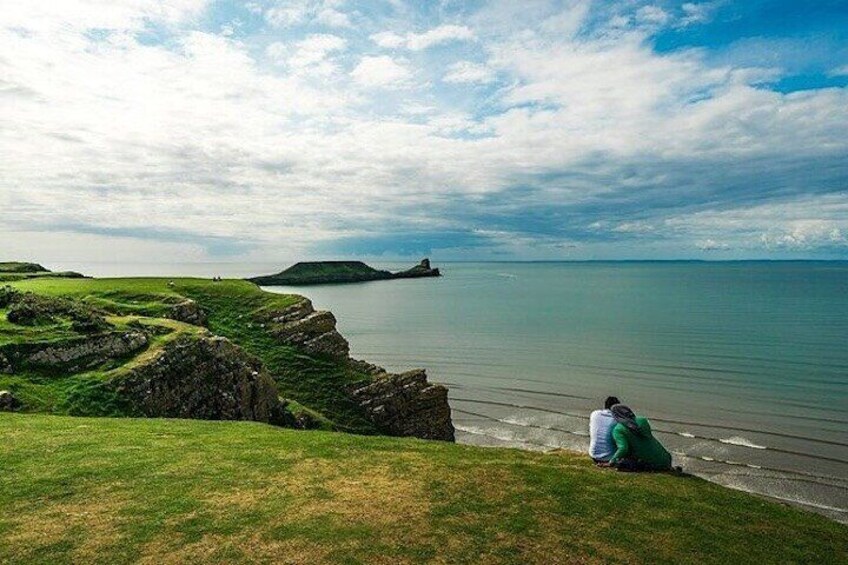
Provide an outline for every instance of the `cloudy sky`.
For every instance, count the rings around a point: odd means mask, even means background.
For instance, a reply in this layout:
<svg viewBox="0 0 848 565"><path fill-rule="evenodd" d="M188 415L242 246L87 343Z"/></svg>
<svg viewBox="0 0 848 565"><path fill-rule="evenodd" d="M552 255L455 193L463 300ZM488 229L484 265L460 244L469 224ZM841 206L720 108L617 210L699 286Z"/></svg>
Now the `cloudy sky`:
<svg viewBox="0 0 848 565"><path fill-rule="evenodd" d="M848 4L844 0L574 1L255 0L243 2L204 0L4 0L0 22L0 259L64 260L282 261L311 257L415 258L426 254L438 259L764 258L848 258Z"/></svg>

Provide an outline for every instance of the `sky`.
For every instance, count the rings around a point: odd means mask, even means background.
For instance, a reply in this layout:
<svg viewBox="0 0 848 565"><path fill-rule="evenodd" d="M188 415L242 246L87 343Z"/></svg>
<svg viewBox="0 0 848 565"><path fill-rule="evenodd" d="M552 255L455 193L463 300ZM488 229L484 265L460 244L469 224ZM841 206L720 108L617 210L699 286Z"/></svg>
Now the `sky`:
<svg viewBox="0 0 848 565"><path fill-rule="evenodd" d="M341 258L468 260L699 259L848 259L848 2L841 0L576 1L220 0L2 0L0 28L0 260L75 261L280 261Z"/></svg>

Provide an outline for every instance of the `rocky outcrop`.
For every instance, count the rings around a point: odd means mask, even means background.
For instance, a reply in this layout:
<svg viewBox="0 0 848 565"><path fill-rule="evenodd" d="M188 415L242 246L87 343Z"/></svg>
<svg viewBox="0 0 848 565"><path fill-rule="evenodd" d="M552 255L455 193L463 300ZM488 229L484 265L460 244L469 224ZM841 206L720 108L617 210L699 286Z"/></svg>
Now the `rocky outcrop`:
<svg viewBox="0 0 848 565"><path fill-rule="evenodd" d="M337 331L335 317L329 312L315 311L311 301L305 298L286 308L266 314L257 322L265 325L267 331L283 344L296 347L312 355L327 356L347 364L353 371L370 376L372 380L363 381L351 387L348 392L381 433L397 436L409 436L427 439L454 440L454 430L445 387L429 383L424 370L417 370L399 375L391 374L381 367L367 362L349 358L349 343Z"/></svg>
<svg viewBox="0 0 848 565"><path fill-rule="evenodd" d="M0 351L0 374L10 374L13 372L13 368L10 362L4 354Z"/></svg>
<svg viewBox="0 0 848 565"><path fill-rule="evenodd" d="M60 317L71 321L73 330L82 333L95 333L104 331L112 327L105 319L103 312L77 301L64 298L39 295L30 292L22 293L6 286L0 293L0 307L8 307L7 320L13 324L29 326L56 323Z"/></svg>
<svg viewBox="0 0 848 565"><path fill-rule="evenodd" d="M90 336L69 339L59 342L36 342L21 344L12 344L0 348L0 354L3 358L8 372L13 372L17 369L28 368L38 370L61 370L69 372L76 372L96 367L110 360L123 358L144 349L148 344L148 337L145 332L133 330L124 332L113 332ZM0 367L5 364L0 359Z"/></svg>
<svg viewBox="0 0 848 565"><path fill-rule="evenodd" d="M208 323L208 317L205 311L193 300L186 299L172 306L166 316L167 318L186 323L199 326L206 327Z"/></svg>
<svg viewBox="0 0 848 565"><path fill-rule="evenodd" d="M170 343L151 361L110 382L110 386L132 405L140 414L150 417L166 417L220 420L251 420L274 423L282 414L275 384L259 361L225 338L187 336Z"/></svg>
<svg viewBox="0 0 848 565"><path fill-rule="evenodd" d="M332 313L325 311L315 311L311 301L304 299L282 310L267 314L264 318L268 332L276 338L281 343L299 348L310 354L331 357L337 359L347 359L350 351L349 344L336 329L336 320Z"/></svg>
<svg viewBox="0 0 848 565"><path fill-rule="evenodd" d="M10 391L4 390L0 392L0 411L12 411L17 410L21 405L21 403Z"/></svg>
<svg viewBox="0 0 848 565"><path fill-rule="evenodd" d="M246 279L260 286L290 285L294 286L300 285L355 283L403 278L434 277L440 276L440 270L431 268L429 259L425 258L417 265L407 270L393 273L389 271L376 269L360 261L337 261L299 262L281 272L271 275L260 276Z"/></svg>
<svg viewBox="0 0 848 565"><path fill-rule="evenodd" d="M397 436L406 436L447 441L454 441L454 427L452 423L450 409L447 399L447 389L443 386L429 383L425 371L420 369L397 375L387 374L375 377L372 381L365 381L352 386L350 391L352 396L366 412L372 421L382 433Z"/></svg>
<svg viewBox="0 0 848 565"><path fill-rule="evenodd" d="M437 268L431 268L430 261L428 258L424 258L419 264L405 271L393 273L392 278L409 278L432 277L437 277L441 276L440 270Z"/></svg>

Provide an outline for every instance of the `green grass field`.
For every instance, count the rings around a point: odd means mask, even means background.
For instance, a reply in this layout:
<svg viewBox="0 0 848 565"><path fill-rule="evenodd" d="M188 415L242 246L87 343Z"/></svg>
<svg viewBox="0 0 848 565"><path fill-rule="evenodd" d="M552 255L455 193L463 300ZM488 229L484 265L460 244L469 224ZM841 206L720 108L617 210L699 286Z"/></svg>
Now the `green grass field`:
<svg viewBox="0 0 848 565"><path fill-rule="evenodd" d="M0 414L0 562L80 563L275 562L306 563L719 563L845 563L848 558L847 528L827 519L688 477L625 474L594 468L584 457L569 453L538 454L506 449L487 449L426 441L287 430L256 423L92 418Z"/></svg>

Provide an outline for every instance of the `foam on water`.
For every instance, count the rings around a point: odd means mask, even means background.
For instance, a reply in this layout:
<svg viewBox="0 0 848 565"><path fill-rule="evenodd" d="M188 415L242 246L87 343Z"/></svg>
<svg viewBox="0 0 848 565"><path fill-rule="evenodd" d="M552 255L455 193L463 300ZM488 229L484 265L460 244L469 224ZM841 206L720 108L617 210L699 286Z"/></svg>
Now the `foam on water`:
<svg viewBox="0 0 848 565"><path fill-rule="evenodd" d="M756 444L749 440L743 437L739 436L735 436L728 438L719 438L718 441L726 444L747 447L754 449L758 449L762 450L769 449L765 446Z"/></svg>

